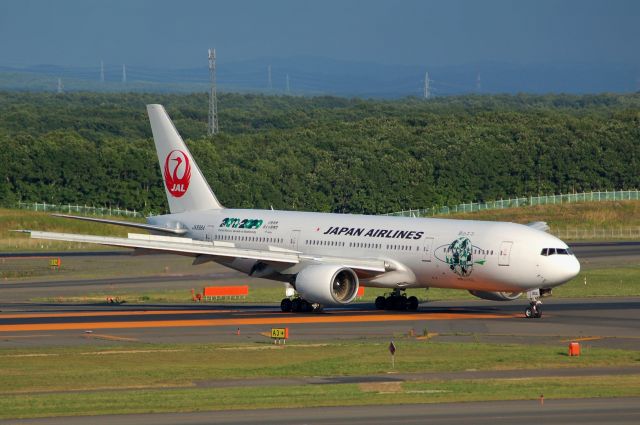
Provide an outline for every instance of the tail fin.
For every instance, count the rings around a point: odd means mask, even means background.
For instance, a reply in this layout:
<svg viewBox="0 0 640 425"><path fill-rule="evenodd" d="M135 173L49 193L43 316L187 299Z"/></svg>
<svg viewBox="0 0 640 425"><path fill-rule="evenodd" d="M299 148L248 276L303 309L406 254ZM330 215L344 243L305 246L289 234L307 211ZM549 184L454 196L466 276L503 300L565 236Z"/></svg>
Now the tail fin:
<svg viewBox="0 0 640 425"><path fill-rule="evenodd" d="M162 105L153 104L147 106L152 132L165 186L166 193L171 213L217 209L223 208L206 181L193 158Z"/></svg>

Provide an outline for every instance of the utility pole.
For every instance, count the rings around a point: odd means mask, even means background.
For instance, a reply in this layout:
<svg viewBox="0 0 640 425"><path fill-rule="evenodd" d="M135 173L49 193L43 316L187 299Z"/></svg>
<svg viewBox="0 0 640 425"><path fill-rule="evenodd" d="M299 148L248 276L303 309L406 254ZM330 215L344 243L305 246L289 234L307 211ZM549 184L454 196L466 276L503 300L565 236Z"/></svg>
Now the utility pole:
<svg viewBox="0 0 640 425"><path fill-rule="evenodd" d="M268 65L267 68L268 85L268 89L271 93L273 87L272 86L272 76L271 65Z"/></svg>
<svg viewBox="0 0 640 425"><path fill-rule="evenodd" d="M61 78L58 78L57 85L57 94L62 94L63 92L63 86Z"/></svg>
<svg viewBox="0 0 640 425"><path fill-rule="evenodd" d="M100 62L100 82L103 83L105 82L104 65L104 63L102 59Z"/></svg>
<svg viewBox="0 0 640 425"><path fill-rule="evenodd" d="M290 83L289 74L286 74L286 82L285 91L286 95L290 95Z"/></svg>
<svg viewBox="0 0 640 425"><path fill-rule="evenodd" d="M209 49L208 54L210 78L210 93L209 104L208 127L208 136L216 135L219 131L218 124L217 109L216 78L216 54L215 49Z"/></svg>
<svg viewBox="0 0 640 425"><path fill-rule="evenodd" d="M126 71L126 67L124 63L122 66L122 83L125 84L126 84L127 80Z"/></svg>
<svg viewBox="0 0 640 425"><path fill-rule="evenodd" d="M429 99L430 95L430 83L429 76L428 72L425 72L424 85L424 99Z"/></svg>

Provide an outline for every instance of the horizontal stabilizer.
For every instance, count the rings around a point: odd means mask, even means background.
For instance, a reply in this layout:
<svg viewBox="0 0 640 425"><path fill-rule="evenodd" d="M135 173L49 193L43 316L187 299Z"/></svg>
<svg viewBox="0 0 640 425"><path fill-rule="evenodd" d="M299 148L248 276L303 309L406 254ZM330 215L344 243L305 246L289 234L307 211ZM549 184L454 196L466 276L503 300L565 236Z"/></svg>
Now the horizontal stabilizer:
<svg viewBox="0 0 640 425"><path fill-rule="evenodd" d="M105 219L100 218L77 216L62 214L52 214L52 216L86 221L102 223L115 225L136 228L152 231L178 235L182 235L187 232L187 228L179 227L171 228L147 224Z"/></svg>

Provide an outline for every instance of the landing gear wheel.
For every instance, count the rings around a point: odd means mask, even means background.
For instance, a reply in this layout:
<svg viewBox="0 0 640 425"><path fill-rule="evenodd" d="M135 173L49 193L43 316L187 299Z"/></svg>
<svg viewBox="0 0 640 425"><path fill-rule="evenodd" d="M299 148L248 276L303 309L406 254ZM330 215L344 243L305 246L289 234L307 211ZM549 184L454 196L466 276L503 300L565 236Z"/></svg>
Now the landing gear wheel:
<svg viewBox="0 0 640 425"><path fill-rule="evenodd" d="M408 298L408 304L407 306L408 310L413 311L417 311L419 304L417 297L413 296L412 296Z"/></svg>
<svg viewBox="0 0 640 425"><path fill-rule="evenodd" d="M381 310L385 309L385 297L381 296L378 296L375 300L375 305L376 309Z"/></svg>
<svg viewBox="0 0 640 425"><path fill-rule="evenodd" d="M541 318L542 316L541 303L537 302L539 303L532 303L530 306L526 308L525 313L525 317L528 318Z"/></svg>
<svg viewBox="0 0 640 425"><path fill-rule="evenodd" d="M399 296L397 302L397 309L403 311L407 310L408 305L408 301L406 297L404 296Z"/></svg>
<svg viewBox="0 0 640 425"><path fill-rule="evenodd" d="M303 304L302 306L302 301L300 298L296 298L292 300L292 311L295 312L301 312L302 310Z"/></svg>
<svg viewBox="0 0 640 425"><path fill-rule="evenodd" d="M292 310L292 302L289 298L286 298L282 299L280 307L282 312L291 312Z"/></svg>
<svg viewBox="0 0 640 425"><path fill-rule="evenodd" d="M532 317L537 318L541 318L542 316L542 311L540 305L539 305L535 307L534 316Z"/></svg>

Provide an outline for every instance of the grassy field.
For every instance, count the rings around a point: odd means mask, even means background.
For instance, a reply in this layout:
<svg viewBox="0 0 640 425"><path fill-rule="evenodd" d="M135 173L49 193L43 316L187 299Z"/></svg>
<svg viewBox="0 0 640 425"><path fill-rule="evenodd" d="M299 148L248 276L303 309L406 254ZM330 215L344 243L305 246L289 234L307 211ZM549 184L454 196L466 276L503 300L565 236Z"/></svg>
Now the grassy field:
<svg viewBox="0 0 640 425"><path fill-rule="evenodd" d="M605 229L640 226L640 201L613 201L611 202L600 202L537 206L455 214L439 217L467 219L509 221L520 223L526 223L534 221L547 221L552 228ZM85 249L99 249L99 247L68 243L31 240L26 235L8 232L15 229L28 229L115 236L125 236L130 229L115 226L50 217L49 213L20 210L0 209L0 251L72 250ZM121 221L123 217L113 217Z"/></svg>
<svg viewBox="0 0 640 425"><path fill-rule="evenodd" d="M640 201L608 201L606 202L590 202L566 204L527 206L527 207L480 211L471 213L461 213L444 216L453 218L504 221L520 223L524 224L536 221L545 221L552 227L566 227L589 228L593 227L614 228L622 226L640 226Z"/></svg>
<svg viewBox="0 0 640 425"><path fill-rule="evenodd" d="M581 378L543 378L510 380L506 379L437 381L402 383L394 385L371 386L354 384L338 384L295 386L252 387L155 390L108 391L66 394L7 395L0 398L0 418L26 418L83 415L208 411L238 409L284 408L363 405L383 405L504 400L535 400L543 393L546 400L570 398L617 397L636 397L640 395L639 376L604 376Z"/></svg>
<svg viewBox="0 0 640 425"><path fill-rule="evenodd" d="M314 406L391 403L401 402L412 403L455 401L517 399L533 399L543 392L546 398L614 396L640 396L640 379L636 376L574 378L570 379L543 378L514 380L503 379L438 381L383 384L355 384L225 388L197 388L197 382L242 378L330 376L384 374L390 371L387 343L361 341L336 343L274 346L268 342L261 344L191 344L157 345L131 344L106 347L79 347L28 349L7 349L0 351L0 417L31 417L52 415L205 410L244 408ZM466 359L474 358L474 370L492 370L636 365L640 364L640 355L635 351L593 348L584 350L582 357L568 357L564 347L485 344L481 343L456 344L397 338L396 372L459 371L469 366Z"/></svg>
<svg viewBox="0 0 640 425"><path fill-rule="evenodd" d="M52 241L30 239L27 235L10 231L12 230L26 229L31 230L42 230L58 232L80 233L110 236L126 236L130 230L122 227L53 217L49 213L12 209L0 209L0 251L54 251L94 249L103 249L96 245L88 246L86 244L68 243ZM123 220L123 217L104 217L117 220ZM142 221L139 219L127 218L126 221Z"/></svg>

